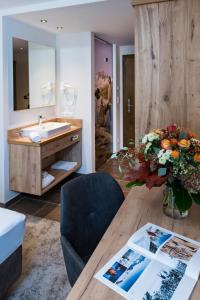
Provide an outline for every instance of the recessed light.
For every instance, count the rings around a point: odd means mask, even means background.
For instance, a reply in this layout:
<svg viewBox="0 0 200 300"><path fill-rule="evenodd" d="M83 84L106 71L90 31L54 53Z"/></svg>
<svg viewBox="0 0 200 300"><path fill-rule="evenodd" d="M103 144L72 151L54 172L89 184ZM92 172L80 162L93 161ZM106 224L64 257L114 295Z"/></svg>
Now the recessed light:
<svg viewBox="0 0 200 300"><path fill-rule="evenodd" d="M63 30L63 26L57 26L57 30Z"/></svg>
<svg viewBox="0 0 200 300"><path fill-rule="evenodd" d="M20 47L21 52L23 50L25 49L22 47Z"/></svg>
<svg viewBox="0 0 200 300"><path fill-rule="evenodd" d="M47 23L47 19L41 19L40 22L43 23Z"/></svg>

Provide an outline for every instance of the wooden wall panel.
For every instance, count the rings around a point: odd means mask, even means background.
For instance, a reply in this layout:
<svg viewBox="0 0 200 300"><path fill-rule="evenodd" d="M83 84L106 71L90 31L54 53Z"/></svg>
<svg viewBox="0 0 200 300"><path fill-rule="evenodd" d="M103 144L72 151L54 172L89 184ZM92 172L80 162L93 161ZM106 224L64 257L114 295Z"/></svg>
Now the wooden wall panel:
<svg viewBox="0 0 200 300"><path fill-rule="evenodd" d="M134 6L147 4L158 3L170 1L176 1L174 0L132 0L132 5Z"/></svg>
<svg viewBox="0 0 200 300"><path fill-rule="evenodd" d="M136 137L136 143L142 132L146 132L151 127L153 122L153 118L155 118L156 108L158 104L159 98L159 90L154 87L158 87L159 83L159 32L158 5L152 5L148 7L144 6L136 8L136 30L135 34L136 58L135 65L136 87L135 93L136 93L135 111L136 125L135 123Z"/></svg>
<svg viewBox="0 0 200 300"><path fill-rule="evenodd" d="M188 3L188 16L189 22L188 20L187 43L187 75L186 80L187 84L188 106L187 104L188 122L188 126L194 130L200 138L200 0L189 0Z"/></svg>
<svg viewBox="0 0 200 300"><path fill-rule="evenodd" d="M157 119L158 126L165 126L171 123L176 123L182 126L186 125L187 117L187 110L186 112L187 103L185 77L186 41L187 21L185 10L185 1L174 3L176 2L167 2L159 6L159 39L160 43L159 47L160 51L159 64L159 99L158 110L161 112Z"/></svg>
<svg viewBox="0 0 200 300"><path fill-rule="evenodd" d="M136 141L144 134L157 127L163 127L171 123L176 123L182 126L190 128L195 131L200 135L200 49L200 0L178 0L176 1L170 1L157 4L151 4L139 6L135 8L135 44L136 54L135 53L136 64Z"/></svg>

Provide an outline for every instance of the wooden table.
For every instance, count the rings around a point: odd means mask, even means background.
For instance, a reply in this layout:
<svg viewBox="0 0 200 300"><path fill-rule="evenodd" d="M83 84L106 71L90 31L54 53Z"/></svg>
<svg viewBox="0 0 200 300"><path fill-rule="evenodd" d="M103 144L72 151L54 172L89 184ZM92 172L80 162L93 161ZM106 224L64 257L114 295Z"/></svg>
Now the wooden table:
<svg viewBox="0 0 200 300"><path fill-rule="evenodd" d="M113 300L125 299L94 278L94 274L102 267L127 241L132 234L145 224L149 222L153 223L191 238L200 242L200 208L195 205L191 209L189 217L184 220L174 220L165 216L162 212L162 208L163 188L154 188L150 191L143 187L137 187L131 190L123 204L99 244L67 298L67 300L76 300L80 299L85 300ZM191 298L192 300L196 300L200 299L200 283L198 282Z"/></svg>

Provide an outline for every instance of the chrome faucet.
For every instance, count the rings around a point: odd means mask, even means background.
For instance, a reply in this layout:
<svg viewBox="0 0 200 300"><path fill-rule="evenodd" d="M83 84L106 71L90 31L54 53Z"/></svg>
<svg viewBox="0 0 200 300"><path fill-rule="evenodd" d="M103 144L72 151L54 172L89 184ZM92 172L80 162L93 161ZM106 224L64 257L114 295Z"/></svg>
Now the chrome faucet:
<svg viewBox="0 0 200 300"><path fill-rule="evenodd" d="M38 118L38 126L41 127L42 125L42 119L43 119L42 115L39 115Z"/></svg>

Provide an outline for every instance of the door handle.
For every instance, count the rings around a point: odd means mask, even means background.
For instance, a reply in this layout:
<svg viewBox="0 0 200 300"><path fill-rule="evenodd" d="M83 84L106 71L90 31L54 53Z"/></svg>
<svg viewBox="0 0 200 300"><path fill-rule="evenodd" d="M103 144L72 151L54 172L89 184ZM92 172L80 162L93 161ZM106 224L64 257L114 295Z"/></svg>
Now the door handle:
<svg viewBox="0 0 200 300"><path fill-rule="evenodd" d="M79 135L77 135L79 134L75 135L71 137L71 141L75 141L79 139Z"/></svg>
<svg viewBox="0 0 200 300"><path fill-rule="evenodd" d="M128 98L128 113L132 112L131 111L131 107L135 106L131 104L131 98L132 97Z"/></svg>

